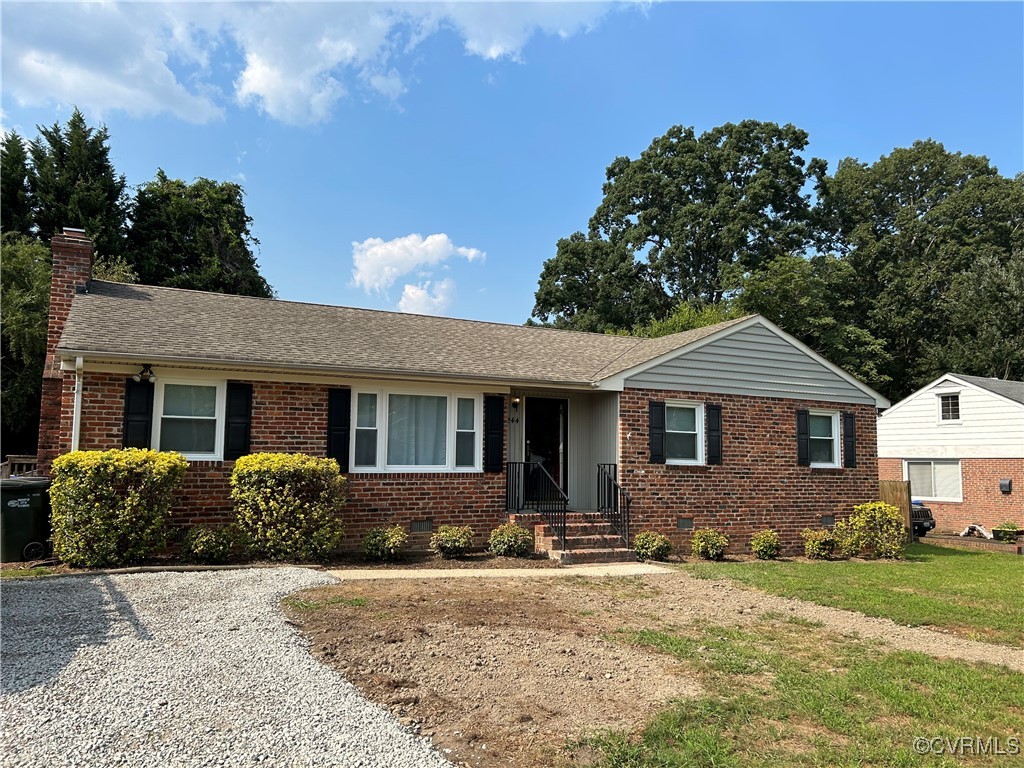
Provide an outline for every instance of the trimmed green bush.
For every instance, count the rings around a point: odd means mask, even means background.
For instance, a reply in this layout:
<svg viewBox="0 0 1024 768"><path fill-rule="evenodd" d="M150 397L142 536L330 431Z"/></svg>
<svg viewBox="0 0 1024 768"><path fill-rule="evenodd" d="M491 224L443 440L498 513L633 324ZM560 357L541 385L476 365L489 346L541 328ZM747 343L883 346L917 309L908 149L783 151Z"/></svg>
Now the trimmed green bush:
<svg viewBox="0 0 1024 768"><path fill-rule="evenodd" d="M98 451L76 451L58 457L53 463L50 493L55 556L73 566L96 567L120 566L135 563L153 554L166 544L167 519L176 491L188 468L187 460L178 453L129 448L122 450Z"/></svg>
<svg viewBox="0 0 1024 768"><path fill-rule="evenodd" d="M702 559L711 560L723 560L729 541L727 536L713 529L699 529L693 531L691 547L693 555Z"/></svg>
<svg viewBox="0 0 1024 768"><path fill-rule="evenodd" d="M514 523L508 522L500 525L491 532L489 540L489 551L496 555L510 557L527 557L534 551L533 535L529 529Z"/></svg>
<svg viewBox="0 0 1024 768"><path fill-rule="evenodd" d="M828 559L832 557L838 546L838 542L832 530L824 528L820 529L805 529L801 534L804 541L804 550L807 557L813 559Z"/></svg>
<svg viewBox="0 0 1024 768"><path fill-rule="evenodd" d="M907 537L901 512L897 507L881 501L874 501L854 507L853 513L849 518L837 522L834 530L839 549L845 556L870 555L881 558L902 559Z"/></svg>
<svg viewBox="0 0 1024 768"><path fill-rule="evenodd" d="M781 549L781 541L778 533L771 529L766 529L753 535L750 541L751 549L758 559L766 560L775 559L779 556Z"/></svg>
<svg viewBox="0 0 1024 768"><path fill-rule="evenodd" d="M397 559L402 553L408 542L408 534L402 526L398 525L373 527L363 536L363 551L370 558L383 561L389 561Z"/></svg>
<svg viewBox="0 0 1024 768"><path fill-rule="evenodd" d="M319 458L299 453L291 454L258 453L241 457L235 463L231 479L231 494L239 527L250 539L253 557L275 560L316 561L326 559L340 544L344 529L337 516L345 501L345 481L335 459Z"/></svg>
<svg viewBox="0 0 1024 768"><path fill-rule="evenodd" d="M672 550L672 544L667 536L653 531L640 531L634 538L634 549L639 560L644 561L662 561L667 559Z"/></svg>
<svg viewBox="0 0 1024 768"><path fill-rule="evenodd" d="M188 529L182 542L180 556L183 562L215 565L227 563L234 554L243 555L247 549L247 537L234 525L218 527L207 525L197 525Z"/></svg>
<svg viewBox="0 0 1024 768"><path fill-rule="evenodd" d="M444 559L451 559L465 555L472 546L473 530L468 526L441 525L430 539L430 548Z"/></svg>

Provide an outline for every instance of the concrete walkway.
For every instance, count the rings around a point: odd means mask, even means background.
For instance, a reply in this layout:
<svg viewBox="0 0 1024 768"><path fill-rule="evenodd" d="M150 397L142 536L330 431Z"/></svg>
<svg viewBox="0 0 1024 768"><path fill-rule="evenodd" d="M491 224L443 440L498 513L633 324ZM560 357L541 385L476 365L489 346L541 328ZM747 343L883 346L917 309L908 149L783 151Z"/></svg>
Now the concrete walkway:
<svg viewBox="0 0 1024 768"><path fill-rule="evenodd" d="M594 564L571 566L565 566L557 568L508 568L450 569L428 568L393 569L360 569L328 570L327 573L341 580L431 579L444 578L534 578L580 576L626 576L668 574L675 573L673 569L648 563L627 563Z"/></svg>

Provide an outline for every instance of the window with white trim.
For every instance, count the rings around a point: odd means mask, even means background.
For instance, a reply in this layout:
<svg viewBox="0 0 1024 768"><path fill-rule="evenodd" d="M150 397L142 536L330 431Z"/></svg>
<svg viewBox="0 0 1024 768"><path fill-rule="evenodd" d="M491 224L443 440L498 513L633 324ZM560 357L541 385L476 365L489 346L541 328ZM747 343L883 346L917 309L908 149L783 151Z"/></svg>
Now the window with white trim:
<svg viewBox="0 0 1024 768"><path fill-rule="evenodd" d="M839 416L838 412L820 411L809 411L809 455L811 467L840 467L840 439Z"/></svg>
<svg viewBox="0 0 1024 768"><path fill-rule="evenodd" d="M704 408L702 403L670 402L665 405L665 461L670 464L704 464Z"/></svg>
<svg viewBox="0 0 1024 768"><path fill-rule="evenodd" d="M355 392L353 407L352 469L367 471L480 471L482 467L482 396L462 394L380 390L373 392Z"/></svg>
<svg viewBox="0 0 1024 768"><path fill-rule="evenodd" d="M353 467L377 467L377 445L378 441L377 422L377 393L364 393L357 393L356 400L356 411L354 436Z"/></svg>
<svg viewBox="0 0 1024 768"><path fill-rule="evenodd" d="M962 502L961 468L959 460L907 460L905 464L905 478L910 481L911 495L914 499Z"/></svg>
<svg viewBox="0 0 1024 768"><path fill-rule="evenodd" d="M938 394L939 419L940 423L960 422L960 404L959 393Z"/></svg>
<svg viewBox="0 0 1024 768"><path fill-rule="evenodd" d="M152 447L161 451L178 451L190 460L221 460L223 453L223 441L226 389L224 382L168 381L161 377L155 384Z"/></svg>

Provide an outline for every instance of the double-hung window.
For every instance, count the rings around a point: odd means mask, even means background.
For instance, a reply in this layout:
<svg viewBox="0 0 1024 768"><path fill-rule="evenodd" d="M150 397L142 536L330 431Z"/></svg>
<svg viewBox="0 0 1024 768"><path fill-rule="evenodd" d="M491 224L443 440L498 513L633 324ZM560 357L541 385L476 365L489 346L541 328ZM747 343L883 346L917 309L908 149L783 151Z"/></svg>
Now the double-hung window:
<svg viewBox="0 0 1024 768"><path fill-rule="evenodd" d="M156 390L154 402L153 447L161 451L178 451L191 460L221 460L223 453L223 443L225 399L225 386L223 382L205 382L167 381L162 378L155 383Z"/></svg>
<svg viewBox="0 0 1024 768"><path fill-rule="evenodd" d="M410 471L481 470L482 397L446 393L428 393L376 391L355 393L353 440L353 468L369 471Z"/></svg>
<svg viewBox="0 0 1024 768"><path fill-rule="evenodd" d="M835 412L820 412L810 411L809 416L809 454L811 467L840 467L839 420L839 414Z"/></svg>
<svg viewBox="0 0 1024 768"><path fill-rule="evenodd" d="M704 405L700 403L670 402L665 405L665 463L678 464L702 464L704 460Z"/></svg>

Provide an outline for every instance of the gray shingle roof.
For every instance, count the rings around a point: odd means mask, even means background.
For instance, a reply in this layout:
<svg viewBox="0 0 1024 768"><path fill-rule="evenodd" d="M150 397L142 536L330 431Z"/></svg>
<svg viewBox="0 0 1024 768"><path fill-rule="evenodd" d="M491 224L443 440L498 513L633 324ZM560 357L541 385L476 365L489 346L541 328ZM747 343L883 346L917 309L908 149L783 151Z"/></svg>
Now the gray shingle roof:
<svg viewBox="0 0 1024 768"><path fill-rule="evenodd" d="M1017 381L956 374L951 374L960 379L1024 405L1024 381Z"/></svg>
<svg viewBox="0 0 1024 768"><path fill-rule="evenodd" d="M589 384L613 376L739 322L735 321L654 339L644 339L246 297L93 280L89 293L75 296L57 351L131 360L138 363L188 362L361 373L384 373L571 384Z"/></svg>

